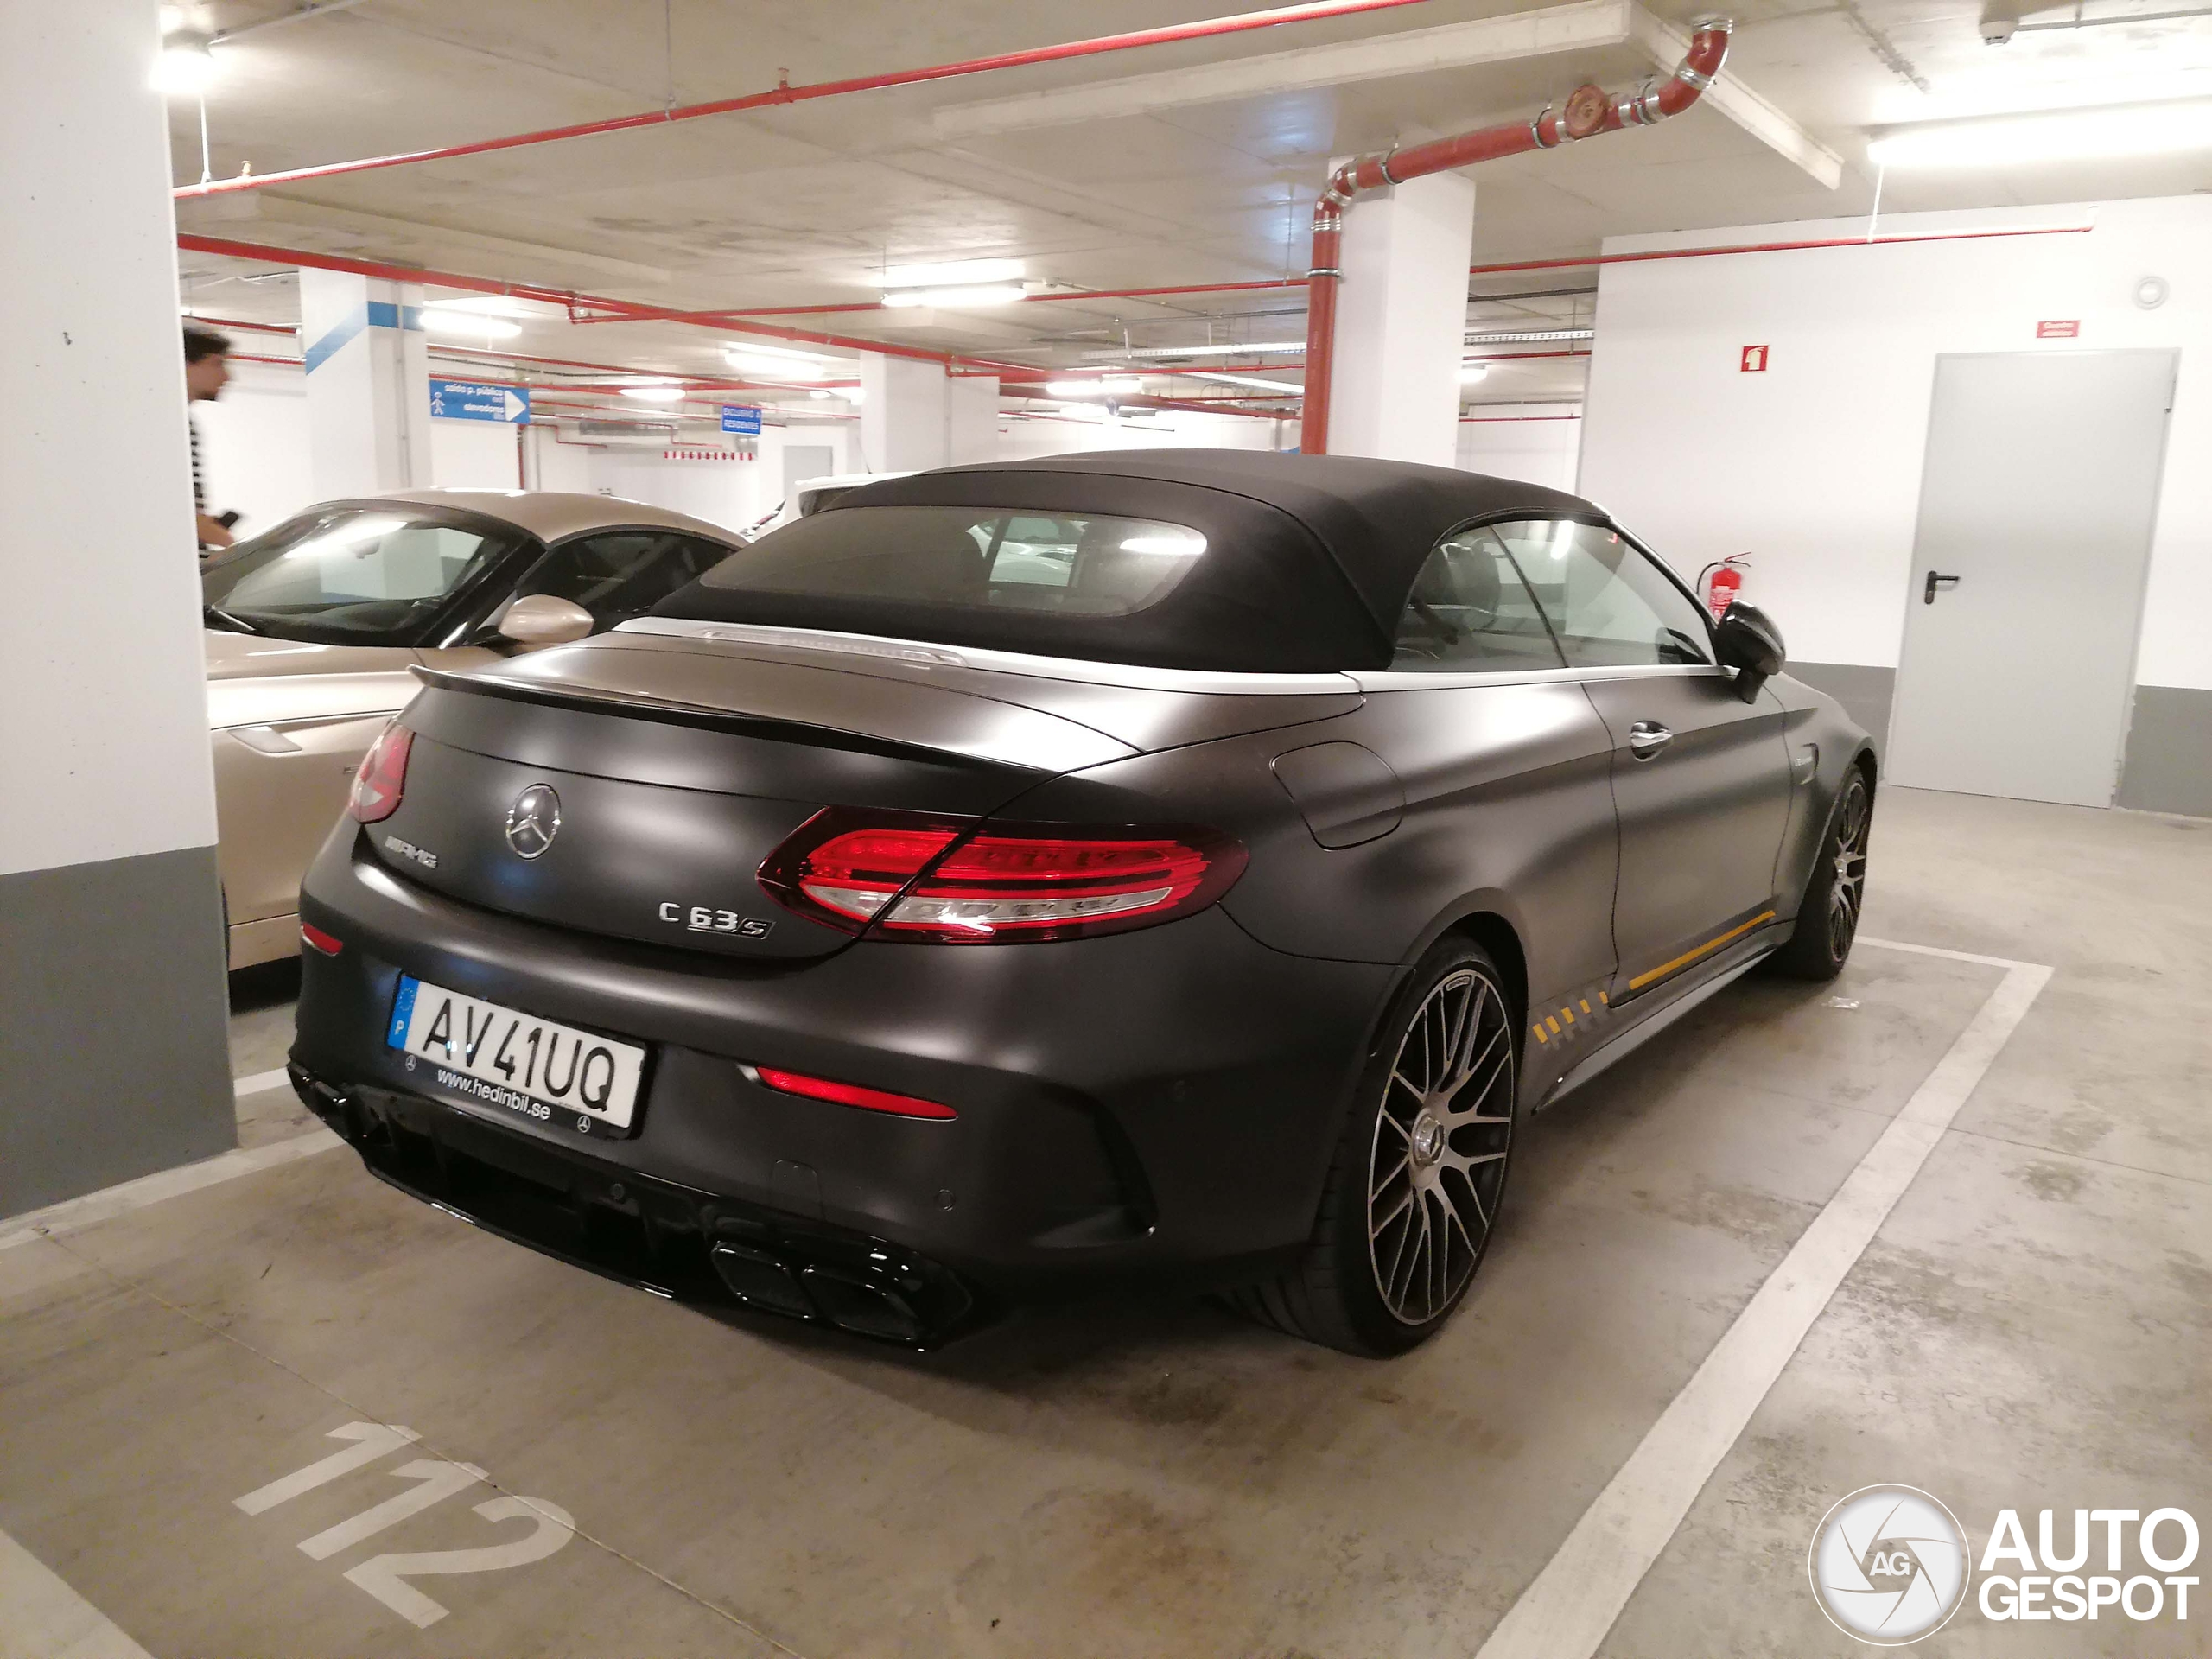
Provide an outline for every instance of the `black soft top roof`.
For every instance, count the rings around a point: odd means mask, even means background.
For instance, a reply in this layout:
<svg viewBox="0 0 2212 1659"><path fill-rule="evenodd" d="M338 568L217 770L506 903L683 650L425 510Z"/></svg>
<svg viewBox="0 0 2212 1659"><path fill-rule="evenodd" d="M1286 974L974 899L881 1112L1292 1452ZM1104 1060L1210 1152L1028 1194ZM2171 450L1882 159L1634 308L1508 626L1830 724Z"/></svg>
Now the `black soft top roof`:
<svg viewBox="0 0 2212 1659"><path fill-rule="evenodd" d="M869 632L1042 654L1196 669L1304 671L1387 666L1397 622L1421 563L1446 532L1474 520L1526 516L1604 517L1586 500L1540 486L1448 468L1372 459L1195 448L1096 452L940 469L858 486L814 515L814 520L897 505L969 505L1121 515L1187 524L1207 536L1210 549L1190 576L1154 605L1123 617L1064 617L768 593L690 584L656 608L660 614ZM774 534L793 536L809 519Z"/></svg>

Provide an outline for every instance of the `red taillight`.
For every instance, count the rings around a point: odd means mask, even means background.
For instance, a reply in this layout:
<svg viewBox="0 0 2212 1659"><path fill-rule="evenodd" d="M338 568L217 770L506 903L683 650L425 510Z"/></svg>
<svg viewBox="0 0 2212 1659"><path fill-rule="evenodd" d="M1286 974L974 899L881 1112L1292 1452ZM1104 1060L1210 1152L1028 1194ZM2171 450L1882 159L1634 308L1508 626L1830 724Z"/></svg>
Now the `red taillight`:
<svg viewBox="0 0 2212 1659"><path fill-rule="evenodd" d="M303 943L321 954L334 957L342 952L343 943L336 937L310 924L302 924L301 931Z"/></svg>
<svg viewBox="0 0 2212 1659"><path fill-rule="evenodd" d="M772 1090L809 1098L905 1116L938 1120L956 1119L957 1112L947 1105L916 1097L760 1066L753 1072L762 1084Z"/></svg>
<svg viewBox="0 0 2212 1659"><path fill-rule="evenodd" d="M1241 874L1247 858L1241 843L1211 830L1186 827L991 824L973 830L950 821L832 808L811 819L761 867L763 887L790 906L853 932L871 925L887 937L945 943L984 943L1058 939L1147 925L1200 910L1219 898Z"/></svg>
<svg viewBox="0 0 2212 1659"><path fill-rule="evenodd" d="M400 804L413 733L395 721L388 724L364 757L353 784L348 806L350 816L362 823L375 823L391 816Z"/></svg>
<svg viewBox="0 0 2212 1659"><path fill-rule="evenodd" d="M895 811L869 812L831 807L814 815L772 853L757 873L762 887L790 909L846 931L858 933L974 822Z"/></svg>

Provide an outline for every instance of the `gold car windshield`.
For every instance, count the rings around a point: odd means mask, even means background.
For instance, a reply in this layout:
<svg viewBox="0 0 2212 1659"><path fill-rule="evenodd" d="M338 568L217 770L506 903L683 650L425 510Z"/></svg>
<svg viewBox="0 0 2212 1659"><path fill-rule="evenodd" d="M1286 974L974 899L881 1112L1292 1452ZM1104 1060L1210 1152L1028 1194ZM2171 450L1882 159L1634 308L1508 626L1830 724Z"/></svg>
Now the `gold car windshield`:
<svg viewBox="0 0 2212 1659"><path fill-rule="evenodd" d="M374 507L340 507L313 512L243 544L203 570L203 600L213 621L235 623L253 632L321 641L397 643L407 641L464 588L518 543L521 533Z"/></svg>

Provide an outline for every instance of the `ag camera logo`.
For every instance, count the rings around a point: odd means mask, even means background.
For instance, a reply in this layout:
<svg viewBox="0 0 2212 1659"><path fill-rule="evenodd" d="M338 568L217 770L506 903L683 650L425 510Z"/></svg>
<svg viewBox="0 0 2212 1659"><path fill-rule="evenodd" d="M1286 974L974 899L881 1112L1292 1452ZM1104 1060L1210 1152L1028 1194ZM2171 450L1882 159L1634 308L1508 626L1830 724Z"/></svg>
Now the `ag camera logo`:
<svg viewBox="0 0 2212 1659"><path fill-rule="evenodd" d="M1962 1527L1945 1505L1923 1491L1898 1484L1865 1487L1836 1503L1816 1529L1808 1556L1808 1569L1816 1599L1827 1617L1847 1634L1872 1645L1904 1647L1942 1628L1964 1601L1970 1576L1971 1556Z"/></svg>

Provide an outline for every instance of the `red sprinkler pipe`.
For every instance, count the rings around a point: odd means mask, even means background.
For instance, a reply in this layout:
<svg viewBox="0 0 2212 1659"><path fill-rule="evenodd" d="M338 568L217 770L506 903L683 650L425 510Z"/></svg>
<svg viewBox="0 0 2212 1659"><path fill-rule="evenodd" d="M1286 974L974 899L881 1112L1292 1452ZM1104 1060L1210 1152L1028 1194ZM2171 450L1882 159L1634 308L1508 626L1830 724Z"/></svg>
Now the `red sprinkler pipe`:
<svg viewBox="0 0 2212 1659"><path fill-rule="evenodd" d="M1536 149L1548 149L1633 125L1653 125L1691 105L1719 73L1733 25L1724 18L1698 20L1688 53L1672 77L1662 84L1616 98L1589 84L1576 89L1560 112L1548 108L1532 121L1503 124L1347 162L1337 170L1316 203L1313 223L1304 411L1300 447L1305 454L1326 454L1344 208L1354 195L1428 175Z"/></svg>
<svg viewBox="0 0 2212 1659"><path fill-rule="evenodd" d="M1310 0L1305 3L1140 30L887 73L793 86L785 82L765 92L428 149L382 156L179 187L171 194L180 200L553 143L760 108L771 107L1158 45L1201 39L1421 3L1423 0Z"/></svg>

